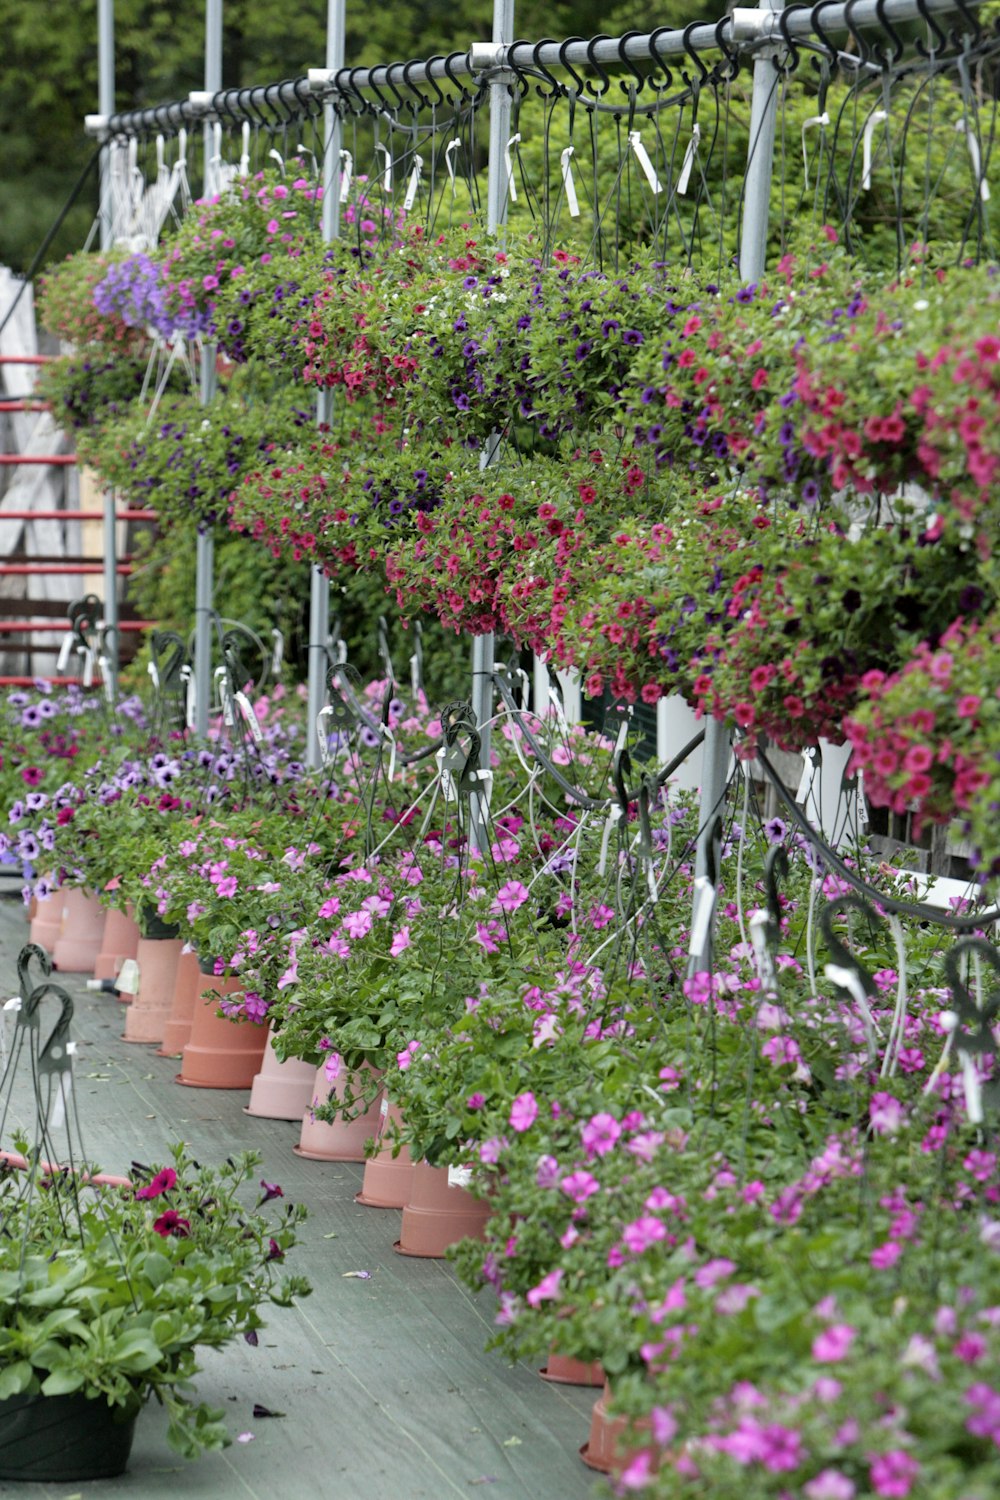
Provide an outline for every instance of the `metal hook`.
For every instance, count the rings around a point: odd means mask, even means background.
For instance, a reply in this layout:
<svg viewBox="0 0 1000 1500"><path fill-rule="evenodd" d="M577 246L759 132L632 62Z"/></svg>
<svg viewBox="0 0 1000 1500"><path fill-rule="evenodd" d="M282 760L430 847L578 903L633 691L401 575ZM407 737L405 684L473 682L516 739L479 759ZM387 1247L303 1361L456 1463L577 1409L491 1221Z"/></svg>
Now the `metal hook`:
<svg viewBox="0 0 1000 1500"><path fill-rule="evenodd" d="M413 68L419 65L421 59L411 59L403 64L402 69L403 86L410 91L421 108L429 110L433 107L432 102L426 94L422 92L417 83L410 78L410 73Z"/></svg>
<svg viewBox="0 0 1000 1500"><path fill-rule="evenodd" d="M623 34L618 40L618 55L620 63L630 71L634 84L619 79L620 87L627 93L633 86L637 92L641 91L647 81L647 76L640 72L634 60L626 54L626 47L629 42L642 34L636 31L630 31Z"/></svg>
<svg viewBox="0 0 1000 1500"><path fill-rule="evenodd" d="M858 48L857 64L862 67L871 60L871 48L868 42L862 35L853 17L853 13L858 0L847 0L844 9L844 22L851 38Z"/></svg>
<svg viewBox="0 0 1000 1500"><path fill-rule="evenodd" d="M967 44L973 47L977 45L981 38L983 29L976 13L970 10L966 0L954 0L955 7L964 22L969 29L965 31L960 31L954 27L949 29L949 35L954 46L963 47Z"/></svg>
<svg viewBox="0 0 1000 1500"><path fill-rule="evenodd" d="M659 86L670 89L673 85L673 76L665 58L660 55L657 45L658 40L661 36L673 34L674 28L663 26L655 29L650 35L649 40L650 54L655 66L661 68L664 76L663 83Z"/></svg>
<svg viewBox="0 0 1000 1500"><path fill-rule="evenodd" d="M783 60L776 56L773 59L776 70L785 75L793 74L800 64L800 52L789 31L789 18L794 13L809 10L810 6L803 4L792 4L777 13L778 26L787 51L787 56Z"/></svg>
<svg viewBox="0 0 1000 1500"><path fill-rule="evenodd" d="M549 70L541 60L541 48L548 46L556 46L554 40L546 38L535 43L532 49L532 67L548 85L548 90L536 84L536 92L539 97L546 100L553 100L561 96L564 90L563 85Z"/></svg>
<svg viewBox="0 0 1000 1500"><path fill-rule="evenodd" d="M594 55L597 43L613 39L605 35L598 35L588 41L586 50L589 65L598 75L601 81L599 87L588 79L586 87L594 97L601 97L607 92L611 85L611 79Z"/></svg>
<svg viewBox="0 0 1000 1500"><path fill-rule="evenodd" d="M728 81L736 78L741 68L741 59L739 54L736 50L731 48L723 38L723 33L727 27L732 30L732 17L724 14L716 24L715 29L715 42L725 61L718 65L715 71L720 81Z"/></svg>
<svg viewBox="0 0 1000 1500"><path fill-rule="evenodd" d="M575 85L577 94L581 95L585 89L584 81L575 71L567 59L566 54L571 44L584 42L585 38L574 36L565 39L559 47L559 60L560 64L572 78Z"/></svg>
<svg viewBox="0 0 1000 1500"><path fill-rule="evenodd" d="M709 79L709 71L691 42L690 38L693 31L704 23L698 21L690 22L683 30L682 37L685 52L698 69L699 77L697 81L698 88ZM686 72L681 74L690 87L696 87L695 82Z"/></svg>
<svg viewBox="0 0 1000 1500"><path fill-rule="evenodd" d="M441 106L445 106L448 102L437 81L431 74L432 65L436 63L443 63L444 59L440 53L428 58L426 63L427 71L426 83L434 92L436 98L429 101L429 107L433 109ZM415 64L408 63L407 68ZM404 78L407 72L404 68Z"/></svg>
<svg viewBox="0 0 1000 1500"><path fill-rule="evenodd" d="M447 55L444 59L444 69L447 77L459 92L459 102L466 102L472 97L467 83L456 76L454 70L455 62L465 62L468 54L460 52L454 52Z"/></svg>
<svg viewBox="0 0 1000 1500"><path fill-rule="evenodd" d="M886 0L876 0L876 14L880 25L883 31L892 43L892 51L891 56L887 56L878 42L872 42L872 54L884 71L898 63L904 55L905 47L903 40L892 24L886 13Z"/></svg>
<svg viewBox="0 0 1000 1500"><path fill-rule="evenodd" d="M818 0L818 3L813 6L810 15L810 26L826 49L831 59L835 61L840 57L840 49L830 38L821 25L819 18L824 9L837 5L839 6L840 0ZM916 0L919 6L920 0Z"/></svg>
<svg viewBox="0 0 1000 1500"><path fill-rule="evenodd" d="M526 42L515 42L507 49L506 66L514 73L520 93L521 100L528 95L530 87L530 79L524 70L523 66L518 63L514 54L514 49L519 45L525 46L530 44Z"/></svg>
<svg viewBox="0 0 1000 1500"><path fill-rule="evenodd" d="M355 84L355 75L366 70L359 66L348 70L348 89L359 106L358 113L377 113L377 107L364 95L359 84ZM388 103L369 79L367 85L374 92L382 107L388 109Z"/></svg>
<svg viewBox="0 0 1000 1500"><path fill-rule="evenodd" d="M399 62L394 62L384 66L385 77L383 81L385 87L389 89L396 101L396 108L401 112L406 106L406 100L402 97L391 75L394 68L402 69L404 65Z"/></svg>

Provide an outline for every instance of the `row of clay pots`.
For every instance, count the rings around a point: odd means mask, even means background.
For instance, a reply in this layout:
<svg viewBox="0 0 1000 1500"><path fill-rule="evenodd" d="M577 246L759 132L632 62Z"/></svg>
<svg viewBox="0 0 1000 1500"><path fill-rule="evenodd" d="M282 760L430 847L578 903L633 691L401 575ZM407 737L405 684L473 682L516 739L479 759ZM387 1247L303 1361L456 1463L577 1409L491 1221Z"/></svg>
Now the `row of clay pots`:
<svg viewBox="0 0 1000 1500"><path fill-rule="evenodd" d="M369 1207L402 1210L401 1232L395 1248L403 1255L437 1259L459 1238L483 1236L490 1208L450 1180L447 1170L413 1162L405 1146L394 1153L394 1132L385 1127L400 1123L398 1112L383 1095L353 1120L317 1121L313 1107L330 1092L325 1070L294 1059L280 1063L265 1028L229 1021L217 1015L219 996L239 992L239 979L202 973L192 948L173 938L143 938L134 920L116 907L105 911L95 897L72 889L35 904L30 939L53 953L54 966L66 972L93 972L97 980L116 980L128 958L136 960L141 980L137 993L118 992L127 1006L124 1041L158 1046L160 1056L181 1055L180 1083L194 1087L251 1088L246 1113L259 1117L303 1121L297 1155L319 1161L366 1162L362 1185L356 1201ZM620 1448L626 1420L608 1417L609 1390L606 1385L594 1405L588 1440L580 1450L584 1463L599 1472L617 1475L634 1455ZM604 1384L602 1367L553 1353L541 1375L547 1381L583 1386ZM366 1141L382 1140L375 1154L366 1158Z"/></svg>

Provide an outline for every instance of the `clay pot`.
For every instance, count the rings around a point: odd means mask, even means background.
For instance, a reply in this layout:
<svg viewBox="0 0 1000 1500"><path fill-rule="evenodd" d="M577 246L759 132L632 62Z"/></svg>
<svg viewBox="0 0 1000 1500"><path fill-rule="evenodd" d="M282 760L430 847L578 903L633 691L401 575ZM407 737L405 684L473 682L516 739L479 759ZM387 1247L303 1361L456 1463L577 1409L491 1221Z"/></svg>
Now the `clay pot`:
<svg viewBox="0 0 1000 1500"><path fill-rule="evenodd" d="M588 1440L580 1449L580 1457L588 1467L600 1473L616 1476L643 1450L639 1447L627 1448L623 1446L623 1436L629 1424L625 1417L609 1417L607 1409L611 1396L610 1386L605 1382L604 1390L594 1403ZM648 1428L648 1422L644 1421L639 1426ZM657 1458L654 1451L654 1466Z"/></svg>
<svg viewBox="0 0 1000 1500"><path fill-rule="evenodd" d="M127 1014L123 1039L128 1043L161 1043L171 1014L178 965L183 946L180 940L142 937L138 941L136 959L139 970L139 989L134 995Z"/></svg>
<svg viewBox="0 0 1000 1500"><path fill-rule="evenodd" d="M178 961L170 1013L166 1023L158 1055L175 1056L180 1054L190 1038L194 1010L200 996L203 976L196 955L190 945L184 944Z"/></svg>
<svg viewBox="0 0 1000 1500"><path fill-rule="evenodd" d="M60 936L66 892L59 888L46 898L36 899L36 911L31 921L29 937L29 941L38 945L51 954Z"/></svg>
<svg viewBox="0 0 1000 1500"><path fill-rule="evenodd" d="M293 1121L301 1119L309 1108L314 1095L316 1072L311 1064L295 1058L280 1063L274 1050L272 1038L269 1032L260 1072L253 1081L250 1100L245 1112L256 1117Z"/></svg>
<svg viewBox="0 0 1000 1500"><path fill-rule="evenodd" d="M53 964L56 969L66 972L91 973L101 948L106 913L96 896L82 889L69 889L66 893L60 933L52 951Z"/></svg>
<svg viewBox="0 0 1000 1500"><path fill-rule="evenodd" d="M380 1142L378 1152L366 1161L361 1190L354 1200L359 1204L382 1209L403 1209L409 1201L412 1189L413 1163L407 1147L403 1145L396 1156L393 1155L393 1137L387 1130L390 1120L402 1125L402 1117L398 1108L383 1097L380 1108L380 1122L377 1138Z"/></svg>
<svg viewBox="0 0 1000 1500"><path fill-rule="evenodd" d="M304 1113L299 1143L293 1148L296 1154L307 1159L334 1161L362 1162L366 1160L365 1143L378 1133L380 1116L378 1099L363 1113L349 1122L338 1118L333 1124L315 1120L312 1107L307 1107ZM313 1105L326 1100L332 1090L322 1065L314 1075ZM343 1086L339 1080L332 1087L333 1094L338 1098L343 1096ZM365 1071L374 1075L375 1071L366 1065Z"/></svg>
<svg viewBox="0 0 1000 1500"><path fill-rule="evenodd" d="M128 914L113 906L107 912L101 948L94 965L94 978L100 980L113 980L117 978L123 962L127 959L136 957L139 934L138 926Z"/></svg>
<svg viewBox="0 0 1000 1500"><path fill-rule="evenodd" d="M546 1367L539 1372L542 1378L549 1382L584 1387L603 1387L605 1383L605 1375L600 1361L587 1362L559 1354L554 1350L550 1350Z"/></svg>
<svg viewBox="0 0 1000 1500"><path fill-rule="evenodd" d="M477 1199L465 1188L449 1183L450 1168L434 1168L425 1163L415 1163L412 1169L412 1185L410 1198L403 1210L401 1236L394 1248L403 1255L425 1258L443 1258L448 1247L467 1237L482 1239L491 1211L490 1205Z"/></svg>
<svg viewBox="0 0 1000 1500"><path fill-rule="evenodd" d="M267 1028L246 1022L233 1022L217 1014L220 996L239 993L243 986L238 976L220 977L202 972L200 976L200 996L194 1007L190 1037L183 1050L181 1069L176 1081L186 1086L227 1089L249 1089L260 1067L267 1039Z"/></svg>

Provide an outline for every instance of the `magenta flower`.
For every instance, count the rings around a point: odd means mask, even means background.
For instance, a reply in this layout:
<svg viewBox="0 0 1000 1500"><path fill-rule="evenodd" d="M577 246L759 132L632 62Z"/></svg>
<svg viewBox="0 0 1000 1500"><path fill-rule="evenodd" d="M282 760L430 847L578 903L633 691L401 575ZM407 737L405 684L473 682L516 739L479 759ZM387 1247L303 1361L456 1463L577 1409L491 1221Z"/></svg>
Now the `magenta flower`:
<svg viewBox="0 0 1000 1500"><path fill-rule="evenodd" d="M408 1043L406 1048L397 1053L397 1063L400 1071L406 1071L410 1066L416 1053L420 1049L421 1043L415 1040Z"/></svg>
<svg viewBox="0 0 1000 1500"><path fill-rule="evenodd" d="M523 1133L531 1127L538 1115L538 1106L534 1096L530 1091L516 1097L512 1104L510 1114L510 1126L519 1133Z"/></svg>
<svg viewBox="0 0 1000 1500"><path fill-rule="evenodd" d="M277 1183L269 1183L265 1180L261 1180L260 1185L263 1191L263 1195L260 1201L261 1205L284 1196L283 1189Z"/></svg>
<svg viewBox="0 0 1000 1500"><path fill-rule="evenodd" d="M888 1500L906 1500L920 1471L920 1464L903 1450L891 1450L883 1455L869 1455L871 1484L875 1494Z"/></svg>
<svg viewBox="0 0 1000 1500"><path fill-rule="evenodd" d="M342 1065L342 1060L340 1054L335 1051L331 1051L324 1061L323 1065L325 1079L331 1084L335 1083L340 1074Z"/></svg>
<svg viewBox="0 0 1000 1500"><path fill-rule="evenodd" d="M373 919L370 911L363 910L348 914L345 918L343 924L344 929L352 940L357 940L364 937L371 930Z"/></svg>
<svg viewBox="0 0 1000 1500"><path fill-rule="evenodd" d="M469 1110L475 1111L480 1109L485 1105L486 1099L484 1094L477 1091L467 1097L466 1105Z"/></svg>
<svg viewBox="0 0 1000 1500"><path fill-rule="evenodd" d="M536 1183L539 1188L550 1189L558 1186L559 1176L559 1165L557 1159L550 1155L541 1155L538 1160L536 1168Z"/></svg>
<svg viewBox="0 0 1000 1500"><path fill-rule="evenodd" d="M644 1215L625 1226L622 1237L626 1248L634 1255L639 1255L656 1243L665 1240L667 1236L666 1228L660 1220L650 1215Z"/></svg>
<svg viewBox="0 0 1000 1500"><path fill-rule="evenodd" d="M564 1274L563 1268L560 1267L548 1273L539 1284L528 1291L526 1295L526 1300L530 1306L536 1308L544 1301L559 1298L560 1284Z"/></svg>
<svg viewBox="0 0 1000 1500"><path fill-rule="evenodd" d="M856 1485L839 1470L824 1469L803 1487L803 1494L807 1500L853 1500L856 1495Z"/></svg>
<svg viewBox="0 0 1000 1500"><path fill-rule="evenodd" d="M902 1246L893 1241L889 1241L883 1245L876 1248L870 1256L870 1263L874 1269L888 1269L895 1265L902 1253Z"/></svg>
<svg viewBox="0 0 1000 1500"><path fill-rule="evenodd" d="M885 1092L877 1092L872 1095L869 1107L869 1113L872 1131L877 1134L893 1135L897 1133L905 1121L906 1113L902 1103L890 1094Z"/></svg>
<svg viewBox="0 0 1000 1500"><path fill-rule="evenodd" d="M581 1138L584 1149L589 1157L605 1155L613 1149L622 1132L622 1127L612 1114L601 1112L592 1117L581 1129Z"/></svg>
<svg viewBox="0 0 1000 1500"><path fill-rule="evenodd" d="M172 1168L167 1167L160 1170L147 1185L135 1191L135 1198L146 1200L157 1197L170 1190L176 1185L177 1177L176 1171Z"/></svg>
<svg viewBox="0 0 1000 1500"><path fill-rule="evenodd" d="M587 1198L600 1191L599 1184L593 1175L582 1169L580 1169L560 1180L560 1189L577 1204L582 1204Z"/></svg>
<svg viewBox="0 0 1000 1500"><path fill-rule="evenodd" d="M857 1331L851 1326L843 1324L832 1324L821 1332L814 1340L812 1346L812 1356L818 1363L836 1363L847 1356Z"/></svg>
<svg viewBox="0 0 1000 1500"><path fill-rule="evenodd" d="M394 957L400 954L411 945L410 930L408 926L402 926L394 935L390 947L390 955Z"/></svg>
<svg viewBox="0 0 1000 1500"><path fill-rule="evenodd" d="M224 899L232 898L236 894L238 887L238 881L236 877L232 876L227 876L218 882L216 886L217 894Z"/></svg>
<svg viewBox="0 0 1000 1500"><path fill-rule="evenodd" d="M509 913L518 909L529 897L529 890L523 883L517 880L510 880L499 888L491 908L491 913L496 914L503 912Z"/></svg>
<svg viewBox="0 0 1000 1500"><path fill-rule="evenodd" d="M163 1237L171 1236L181 1238L189 1237L190 1231L190 1221L182 1217L174 1210L167 1210L154 1221L153 1226L154 1231Z"/></svg>
<svg viewBox="0 0 1000 1500"><path fill-rule="evenodd" d="M719 1281L731 1275L736 1269L736 1264L727 1258L714 1258L696 1271L694 1277L695 1284L704 1289L712 1287Z"/></svg>

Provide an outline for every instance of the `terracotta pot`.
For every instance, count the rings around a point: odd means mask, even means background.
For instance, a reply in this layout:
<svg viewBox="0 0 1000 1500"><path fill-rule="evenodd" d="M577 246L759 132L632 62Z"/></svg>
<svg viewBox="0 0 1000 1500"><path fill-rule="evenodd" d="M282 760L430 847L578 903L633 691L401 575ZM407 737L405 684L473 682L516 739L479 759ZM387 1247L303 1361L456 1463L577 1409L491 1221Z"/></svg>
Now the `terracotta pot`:
<svg viewBox="0 0 1000 1500"><path fill-rule="evenodd" d="M378 1133L380 1116L378 1099L355 1119L348 1121L338 1119L332 1124L315 1120L312 1109L318 1102L325 1101L331 1092L331 1087L322 1064L314 1076L312 1107L307 1107L304 1113L299 1143L293 1149L297 1155L314 1160L361 1162L366 1159L365 1143ZM332 1087L333 1094L338 1098L343 1096L343 1084L338 1080ZM366 1065L364 1071L374 1076L375 1070Z"/></svg>
<svg viewBox="0 0 1000 1500"><path fill-rule="evenodd" d="M246 1113L258 1117L291 1121L300 1120L312 1102L316 1072L312 1064L295 1058L280 1062L275 1053L271 1036L269 1032L260 1072L254 1080Z"/></svg>
<svg viewBox="0 0 1000 1500"><path fill-rule="evenodd" d="M203 977L195 953L189 944L185 944L182 948L176 971L172 1002L158 1054L164 1056L177 1056L182 1052L190 1037L194 1010L200 996Z"/></svg>
<svg viewBox="0 0 1000 1500"><path fill-rule="evenodd" d="M377 1138L381 1143L376 1154L366 1161L361 1192L356 1195L355 1201L366 1206L384 1209L400 1209L405 1207L410 1198L412 1189L413 1163L407 1147L403 1144L397 1156L393 1156L393 1138L386 1128L391 1120L402 1125L402 1117L398 1107L383 1098L380 1108L380 1122Z"/></svg>
<svg viewBox="0 0 1000 1500"><path fill-rule="evenodd" d="M167 939L142 937L138 941L136 959L139 971L139 986L127 1013L123 1040L130 1043L161 1043L171 1014L178 965L183 946L179 939Z"/></svg>
<svg viewBox="0 0 1000 1500"><path fill-rule="evenodd" d="M60 936L66 892L60 888L47 897L36 900L36 913L31 921L29 941L38 945L51 954Z"/></svg>
<svg viewBox="0 0 1000 1500"><path fill-rule="evenodd" d="M101 949L94 963L94 978L100 980L113 980L117 978L123 962L127 959L136 957L139 934L139 927L128 914L115 906L107 910Z"/></svg>
<svg viewBox="0 0 1000 1500"><path fill-rule="evenodd" d="M412 1185L410 1198L403 1210L401 1236L394 1248L401 1254L425 1258L442 1258L449 1246L466 1237L482 1239L491 1211L490 1205L477 1199L464 1187L449 1184L449 1168L434 1168L425 1163L415 1163L412 1169Z"/></svg>
<svg viewBox="0 0 1000 1500"><path fill-rule="evenodd" d="M101 948L106 910L101 906L97 896L81 889L71 889L66 892L60 935L52 951L53 964L56 969L66 972L91 973Z"/></svg>
<svg viewBox="0 0 1000 1500"><path fill-rule="evenodd" d="M240 993L243 984L237 976L222 977L201 973L200 978L200 996L194 1007L190 1037L183 1050L181 1070L176 1081L186 1086L229 1089L249 1089L260 1067L267 1039L267 1028L246 1022L235 1022L217 1015L219 996Z"/></svg>
<svg viewBox="0 0 1000 1500"><path fill-rule="evenodd" d="M604 1390L594 1403L588 1440L580 1449L580 1456L588 1467L600 1473L616 1476L642 1451L642 1447L627 1448L623 1446L623 1436L629 1424L625 1417L609 1417L607 1409L611 1396L610 1386L605 1382ZM648 1422L639 1423L640 1428L648 1428ZM654 1466L657 1459L654 1452Z"/></svg>
<svg viewBox="0 0 1000 1500"><path fill-rule="evenodd" d="M541 1378L552 1383L558 1383L583 1387L603 1387L605 1383L605 1374L599 1361L589 1362L558 1354L555 1350L550 1350L546 1367L539 1372Z"/></svg>

